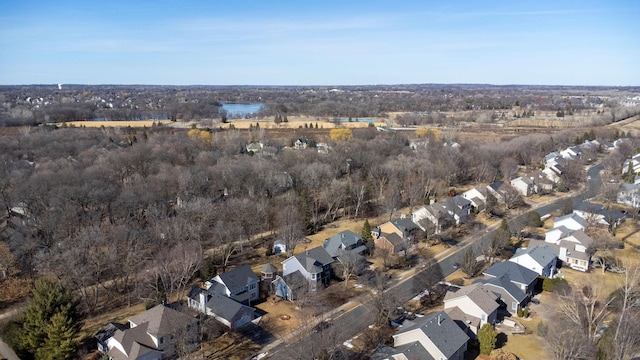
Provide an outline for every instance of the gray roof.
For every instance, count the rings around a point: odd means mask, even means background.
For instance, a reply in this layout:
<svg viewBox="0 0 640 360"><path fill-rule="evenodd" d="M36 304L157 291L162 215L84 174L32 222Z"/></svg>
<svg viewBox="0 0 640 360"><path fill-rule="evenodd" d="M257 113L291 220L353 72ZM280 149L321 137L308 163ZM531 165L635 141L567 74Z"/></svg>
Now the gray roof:
<svg viewBox="0 0 640 360"><path fill-rule="evenodd" d="M309 273L315 274L319 273L323 271L323 267L330 264L335 260L323 247L319 246L314 248L307 250L299 254L295 255L295 257Z"/></svg>
<svg viewBox="0 0 640 360"><path fill-rule="evenodd" d="M576 210L591 214L595 214L603 216L605 221L611 221L616 222L621 220L625 218L625 214L621 211L616 209L607 210L603 205L586 202L578 202L574 204L574 210Z"/></svg>
<svg viewBox="0 0 640 360"><path fill-rule="evenodd" d="M246 264L232 270L219 275L218 276L223 283L229 290L230 292L234 292L236 290L241 289L252 283L260 281L256 275L253 271L250 266Z"/></svg>
<svg viewBox="0 0 640 360"><path fill-rule="evenodd" d="M185 327L198 321L196 319L188 315L170 308L164 305L160 304L142 313L136 315L130 318L130 322L137 325L145 323L149 324L147 331L152 335L158 337L171 333L176 329Z"/></svg>
<svg viewBox="0 0 640 360"><path fill-rule="evenodd" d="M546 245L537 245L523 249L521 248L517 249L513 257L511 258L522 256L527 254L543 267L552 262L557 260L557 255L550 246Z"/></svg>
<svg viewBox="0 0 640 360"><path fill-rule="evenodd" d="M459 307L456 306L445 309L444 310L458 325L467 334L467 330L470 325L477 328L480 325L481 319L477 317L464 313Z"/></svg>
<svg viewBox="0 0 640 360"><path fill-rule="evenodd" d="M275 266L270 263L268 263L262 267L261 272L261 273L270 274L278 272L278 270Z"/></svg>
<svg viewBox="0 0 640 360"><path fill-rule="evenodd" d="M323 245L326 251L333 257L338 256L341 246L347 249L352 248L359 246L363 241L362 237L350 230L345 230L324 240Z"/></svg>
<svg viewBox="0 0 640 360"><path fill-rule="evenodd" d="M526 299L526 295L521 289L511 282L510 278L507 274L503 274L499 276L488 280L478 280L478 282L484 285L485 289L492 291L501 295L508 295L519 303L521 303ZM499 290L496 291L493 287L500 288L504 290L504 292Z"/></svg>
<svg viewBox="0 0 640 360"><path fill-rule="evenodd" d="M380 343L376 348L374 352L369 358L371 360L393 360L395 355L403 354L409 360L435 360L420 343L416 341L411 343L394 348Z"/></svg>
<svg viewBox="0 0 640 360"><path fill-rule="evenodd" d="M449 358L465 345L469 339L465 332L442 310L411 322L405 322L410 325L405 329L404 328L398 332L398 335L415 330L421 331L426 337L430 339L437 348L443 353L446 358Z"/></svg>
<svg viewBox="0 0 640 360"><path fill-rule="evenodd" d="M571 213L566 215L554 218L554 228L556 222L559 222L564 220L571 219L573 220L581 226L586 228L587 223L585 219L575 213Z"/></svg>
<svg viewBox="0 0 640 360"><path fill-rule="evenodd" d="M405 235L409 235L412 231L419 229L419 227L409 218L399 218L401 219L396 219L391 221L392 224Z"/></svg>
<svg viewBox="0 0 640 360"><path fill-rule="evenodd" d="M534 282L537 278L538 274L535 272L520 265L516 263L507 261L505 261L496 263L489 268L482 274L493 277L497 277L503 274L507 274L510 280L513 282L527 285L528 286Z"/></svg>
<svg viewBox="0 0 640 360"><path fill-rule="evenodd" d="M255 312L254 308L244 305L232 299L222 295L216 294L212 294L208 300L206 306L210 311L218 316L224 318L232 323L237 314L244 312Z"/></svg>
<svg viewBox="0 0 640 360"><path fill-rule="evenodd" d="M385 238L392 244L395 246L403 246L403 240L400 236L395 233L381 233L380 238L384 237Z"/></svg>
<svg viewBox="0 0 640 360"><path fill-rule="evenodd" d="M468 297L472 301L487 314L490 314L498 309L499 305L497 302L497 296L490 291L482 287L481 284L473 284L461 288L455 292L449 291L446 294L444 299L445 301L455 299L461 297Z"/></svg>
<svg viewBox="0 0 640 360"><path fill-rule="evenodd" d="M115 334L117 330L123 331L129 328L129 324L123 324L115 322L109 322L98 331L95 336L98 341L104 343Z"/></svg>
<svg viewBox="0 0 640 360"><path fill-rule="evenodd" d="M149 323L145 322L138 326L123 330L117 330L114 334L113 338L121 344L125 353L123 353L115 346L109 350L108 355L114 360L119 360L136 359L150 353L155 353L160 354L161 352L156 348L151 336L147 333L148 329Z"/></svg>

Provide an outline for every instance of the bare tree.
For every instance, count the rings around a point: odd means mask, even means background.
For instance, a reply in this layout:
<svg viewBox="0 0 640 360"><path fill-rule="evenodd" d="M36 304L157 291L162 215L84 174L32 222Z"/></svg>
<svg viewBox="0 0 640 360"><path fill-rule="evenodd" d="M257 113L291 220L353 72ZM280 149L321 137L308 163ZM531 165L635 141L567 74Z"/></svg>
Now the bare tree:
<svg viewBox="0 0 640 360"><path fill-rule="evenodd" d="M289 202L279 211L277 216L278 228L277 232L279 237L284 240L287 251L290 255L292 254L296 245L304 236L304 229L302 220L300 215L300 211L294 202Z"/></svg>
<svg viewBox="0 0 640 360"><path fill-rule="evenodd" d="M610 305L613 300L613 297L603 302L598 299L599 295L598 288L592 285L584 285L575 289L568 294L561 296L562 301L559 305L559 312L572 322L577 328L581 329L587 339L591 342L595 342L597 335L597 330L598 326L610 313Z"/></svg>
<svg viewBox="0 0 640 360"><path fill-rule="evenodd" d="M513 179L517 173L518 169L518 164L517 160L511 157L507 157L502 160L500 164L500 170L502 174L505 181L507 182Z"/></svg>
<svg viewBox="0 0 640 360"><path fill-rule="evenodd" d="M348 287L348 281L352 276L356 276L363 270L364 264L364 257L354 251L352 251L341 249L338 253L338 260L342 266L342 275L345 287Z"/></svg>
<svg viewBox="0 0 640 360"><path fill-rule="evenodd" d="M588 360L595 359L595 350L593 345L581 330L573 324L569 324L557 322L549 332L550 335L547 340L549 343L551 352L553 355L554 360Z"/></svg>
<svg viewBox="0 0 640 360"><path fill-rule="evenodd" d="M462 261L460 265L460 269L468 275L468 277L474 277L478 272L479 268L479 264L476 258L477 257L476 252L472 246L468 246L467 250L464 252Z"/></svg>

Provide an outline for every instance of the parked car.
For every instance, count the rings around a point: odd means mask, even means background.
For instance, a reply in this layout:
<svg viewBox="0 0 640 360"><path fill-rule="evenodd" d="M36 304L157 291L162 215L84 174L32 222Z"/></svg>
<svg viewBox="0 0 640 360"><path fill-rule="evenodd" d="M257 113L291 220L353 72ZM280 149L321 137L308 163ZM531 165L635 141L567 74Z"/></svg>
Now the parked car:
<svg viewBox="0 0 640 360"><path fill-rule="evenodd" d="M323 331L328 328L332 326L333 325L329 322L327 321L323 321L318 324L312 329L312 333L318 333Z"/></svg>

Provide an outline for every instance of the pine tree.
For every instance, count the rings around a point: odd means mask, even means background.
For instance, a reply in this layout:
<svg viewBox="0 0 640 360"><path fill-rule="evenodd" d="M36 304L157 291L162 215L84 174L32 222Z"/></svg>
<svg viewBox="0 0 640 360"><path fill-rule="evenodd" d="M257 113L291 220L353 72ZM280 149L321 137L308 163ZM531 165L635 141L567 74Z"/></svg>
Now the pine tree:
<svg viewBox="0 0 640 360"><path fill-rule="evenodd" d="M40 278L35 281L30 301L24 315L22 333L20 337L20 344L23 349L33 354L48 340L50 328L55 315L56 321L60 322L59 316L69 320L71 324L75 323L76 315L74 304L70 295L64 291L57 283L52 280L45 278ZM77 328L73 327L73 336L77 332Z"/></svg>
<svg viewBox="0 0 640 360"><path fill-rule="evenodd" d="M478 332L478 338L480 349L481 354L490 355L491 351L495 349L496 341L496 334L494 329L491 324L485 323Z"/></svg>
<svg viewBox="0 0 640 360"><path fill-rule="evenodd" d="M373 239L371 233L371 227L367 219L366 218L361 231L361 236L364 241L367 242L372 240Z"/></svg>
<svg viewBox="0 0 640 360"><path fill-rule="evenodd" d="M77 328L74 324L74 320L59 311L52 316L46 330L47 337L41 347L35 351L35 360L66 360L75 358L75 344L74 340L77 334Z"/></svg>

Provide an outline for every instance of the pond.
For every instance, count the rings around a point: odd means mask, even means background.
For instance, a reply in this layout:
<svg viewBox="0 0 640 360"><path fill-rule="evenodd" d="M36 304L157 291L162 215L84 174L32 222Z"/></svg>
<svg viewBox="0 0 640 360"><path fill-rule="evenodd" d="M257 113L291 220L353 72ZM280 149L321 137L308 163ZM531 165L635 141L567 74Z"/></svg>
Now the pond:
<svg viewBox="0 0 640 360"><path fill-rule="evenodd" d="M353 122L369 123L373 123L378 122L374 119L353 119L350 121L348 120L350 119L340 119L340 122Z"/></svg>
<svg viewBox="0 0 640 360"><path fill-rule="evenodd" d="M222 103L221 110L225 110L229 118L244 118L259 111L264 105L264 103Z"/></svg>

